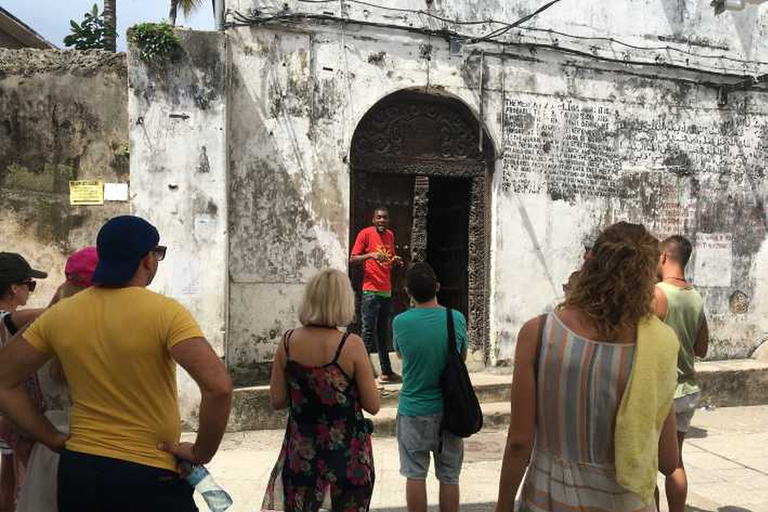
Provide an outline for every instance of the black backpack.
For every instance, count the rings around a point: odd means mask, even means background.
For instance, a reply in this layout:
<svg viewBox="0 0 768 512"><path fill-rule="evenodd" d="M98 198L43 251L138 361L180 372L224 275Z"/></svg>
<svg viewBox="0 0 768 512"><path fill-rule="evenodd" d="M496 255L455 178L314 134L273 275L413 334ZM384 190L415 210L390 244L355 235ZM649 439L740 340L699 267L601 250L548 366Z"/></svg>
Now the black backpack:
<svg viewBox="0 0 768 512"><path fill-rule="evenodd" d="M445 366L440 378L440 384L444 405L442 428L459 437L466 438L479 431L483 424L483 417L479 402L473 388L466 365L457 349L452 309L446 308L448 328L448 351Z"/></svg>

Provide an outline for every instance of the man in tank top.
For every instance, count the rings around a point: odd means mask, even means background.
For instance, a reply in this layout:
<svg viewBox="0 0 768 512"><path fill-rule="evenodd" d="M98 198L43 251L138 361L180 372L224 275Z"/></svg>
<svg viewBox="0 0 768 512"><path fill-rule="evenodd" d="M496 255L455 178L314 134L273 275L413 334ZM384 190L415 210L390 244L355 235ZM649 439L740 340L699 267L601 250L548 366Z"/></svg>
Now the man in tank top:
<svg viewBox="0 0 768 512"><path fill-rule="evenodd" d="M655 288L654 307L657 316L672 328L678 336L680 347L678 358L678 380L675 396L675 407L679 449L680 453L678 470L666 478L665 486L670 512L683 512L687 495L687 479L682 460L682 446L700 397L700 391L695 380L694 357L705 357L708 349L708 329L704 311L702 297L685 277L684 271L692 252L692 246L689 240L679 235L669 237L662 242L659 270L661 280Z"/></svg>

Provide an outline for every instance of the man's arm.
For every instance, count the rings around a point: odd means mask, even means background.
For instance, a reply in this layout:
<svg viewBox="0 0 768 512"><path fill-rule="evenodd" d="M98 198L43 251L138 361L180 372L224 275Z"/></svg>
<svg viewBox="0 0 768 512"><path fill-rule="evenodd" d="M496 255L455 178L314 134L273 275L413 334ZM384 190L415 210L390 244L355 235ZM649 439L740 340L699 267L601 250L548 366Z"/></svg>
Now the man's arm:
<svg viewBox="0 0 768 512"><path fill-rule="evenodd" d="M365 234L361 231L357 236L351 252L350 259L350 264L358 264L370 259L374 259L379 262L383 259L383 255L377 252L371 252L365 253L367 246L367 240Z"/></svg>
<svg viewBox="0 0 768 512"><path fill-rule="evenodd" d="M702 315L701 325L696 340L693 347L694 353L697 357L702 358L706 357L708 351L709 337L708 325L703 312Z"/></svg>
<svg viewBox="0 0 768 512"><path fill-rule="evenodd" d="M654 297L652 303L653 312L661 321L665 321L667 315L668 307L668 301L665 292L660 288L657 285L654 289Z"/></svg>
<svg viewBox="0 0 768 512"><path fill-rule="evenodd" d="M198 337L179 342L170 349L171 357L187 371L199 386L201 393L201 399L198 431L195 443L180 443L176 444L162 443L158 448L173 454L179 458L195 464L204 464L210 461L217 451L225 430L230 411L232 394L232 385L228 372L205 338Z"/></svg>
<svg viewBox="0 0 768 512"><path fill-rule="evenodd" d="M42 413L33 404L24 387L24 381L49 359L50 355L37 349L24 339L22 330L10 339L8 344L0 350L0 408L17 427L55 451L60 451L69 436L58 431Z"/></svg>
<svg viewBox="0 0 768 512"><path fill-rule="evenodd" d="M354 264L361 263L369 259L373 259L377 261L381 261L384 256L377 252L373 252L364 254L356 255L350 255L350 263Z"/></svg>
<svg viewBox="0 0 768 512"><path fill-rule="evenodd" d="M10 314L12 322L17 329L21 329L33 321L45 311L45 309L28 309L26 310L18 310Z"/></svg>

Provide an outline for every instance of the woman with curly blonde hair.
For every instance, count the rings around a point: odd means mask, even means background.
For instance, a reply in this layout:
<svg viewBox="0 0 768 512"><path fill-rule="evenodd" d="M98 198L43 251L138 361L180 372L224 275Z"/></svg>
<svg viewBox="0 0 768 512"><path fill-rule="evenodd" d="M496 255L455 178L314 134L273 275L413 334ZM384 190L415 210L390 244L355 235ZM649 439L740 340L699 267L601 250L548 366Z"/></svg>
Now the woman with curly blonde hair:
<svg viewBox="0 0 768 512"><path fill-rule="evenodd" d="M511 512L518 488L528 469L522 492L521 511L588 510L595 512L655 512L652 499L624 487L617 475L616 425L619 408L637 361L638 333L643 322L653 322L652 304L660 244L642 225L621 222L608 227L600 235L570 286L564 301L554 313L529 320L520 331L517 342L512 390L512 413L501 477L497 512ZM673 414L667 414L667 405L663 405L658 436L658 468L670 473L676 463L676 444ZM664 361L663 366L671 370L676 361ZM638 432L647 440L652 431ZM673 346L674 340L665 339L663 344ZM656 467L646 468L656 475Z"/></svg>

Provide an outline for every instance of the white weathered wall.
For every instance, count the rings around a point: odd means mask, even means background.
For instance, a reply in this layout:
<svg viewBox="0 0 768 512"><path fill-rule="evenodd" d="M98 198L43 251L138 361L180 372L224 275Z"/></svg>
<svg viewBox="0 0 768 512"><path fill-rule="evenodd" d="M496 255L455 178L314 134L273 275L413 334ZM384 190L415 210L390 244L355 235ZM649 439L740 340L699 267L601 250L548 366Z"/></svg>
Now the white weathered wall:
<svg viewBox="0 0 768 512"><path fill-rule="evenodd" d="M524 49L509 50L507 55L464 53L451 56L444 40L386 29L361 28L350 23L343 31L305 26L306 32L243 27L229 31L232 51L231 127L232 171L232 288L230 348L234 370L245 366L244 378L258 377L253 361L268 361L283 330L293 326L302 283L314 269L327 265L345 268L348 246L349 145L358 120L379 100L398 89L416 88L461 99L479 116L480 110L480 66L483 61L483 120L499 155L494 175L491 328L494 361L511 359L516 333L524 320L552 306L561 293L561 285L578 265L586 244L608 223L623 219L644 223L661 237L680 231L690 235L731 233L732 278L728 286L702 287L712 319L714 357L746 357L768 330L758 298L766 286L757 268L765 263L760 249L765 237L761 157L765 105L761 94L731 94L729 106L718 108L716 90L693 82L712 79L711 75L685 74L576 59L547 49L532 55ZM750 300L748 314L731 314L728 298L739 290ZM712 156L707 149L725 145L746 147L751 154L745 159L730 159L729 149ZM586 134L584 143L569 139L568 126ZM431 61L421 58L422 47L432 44ZM265 307L250 315L255 299ZM699 275L702 285L712 276ZM696 280L694 260L690 273Z"/></svg>
<svg viewBox="0 0 768 512"><path fill-rule="evenodd" d="M612 41L561 39L559 49L537 39L553 37L539 32L514 35L537 46L466 45L452 54L445 38L399 29L361 25L353 20L382 21L384 14L350 5L348 23L332 21L233 27L226 31L228 50L217 62L195 60L193 78L220 72L220 62L228 61L227 112L199 108L186 95L159 94L140 72L131 95L132 145L145 145L132 167L144 210L160 218L161 228L197 250L200 258L216 255L203 280L204 299L185 299L202 313L209 302L221 305L207 330L221 326L227 289L225 263L229 263L227 362L236 379L243 384L263 379L281 332L296 325L295 313L304 283L316 269L326 266L346 269L349 233L349 149L356 125L371 107L392 92L410 88L461 99L486 127L496 150L492 200L491 363L510 360L521 322L553 306L568 275L577 268L585 247L603 226L621 219L644 223L659 236L683 231L698 245L689 273L704 293L713 333L712 357L744 357L768 335L766 220L765 148L768 102L763 92L730 93L727 106L718 107L716 82L737 82L738 76L699 72L717 67L749 74L762 65L704 58L712 53L764 61L768 53L752 30L764 15L764 8L714 19L707 8L686 6L681 1L625 1L589 7L559 4L534 24L583 35L611 35L650 46L662 44L698 54L679 63L680 51L641 50L625 56ZM460 19L515 19L529 11L534 2L514 6L499 2L436 2L433 12ZM206 212L203 191L218 205L218 221L228 214L229 242L224 233L203 245L191 235L194 216ZM191 182L201 146L205 144L212 171L204 180L218 180L229 166L230 181ZM289 2L290 11L335 13L338 5ZM180 108L205 123L188 124L165 117ZM406 20L392 13L386 24L425 26L424 17ZM135 120L139 105L155 131L145 135ZM219 36L191 33L184 42L187 48ZM580 45L596 55L578 55L561 49ZM730 280L715 264L730 257ZM422 8L419 2L397 0L391 6ZM229 6L242 12L253 6L244 0ZM167 275L162 282L172 294L175 276ZM169 77L177 92L184 81ZM167 189L171 179L180 186L175 192ZM673 60L689 69L667 67Z"/></svg>
<svg viewBox="0 0 768 512"><path fill-rule="evenodd" d="M222 33L178 31L184 51L177 62L168 63L166 69L154 69L140 61L134 48L129 46L129 117L131 141L131 175L133 212L154 224L160 232L161 244L168 245L168 251L151 288L178 300L190 310L216 351L223 356L226 324L227 256L227 182L225 85L226 81L226 39ZM178 380L182 418L194 424L199 398L197 386L180 368Z"/></svg>

